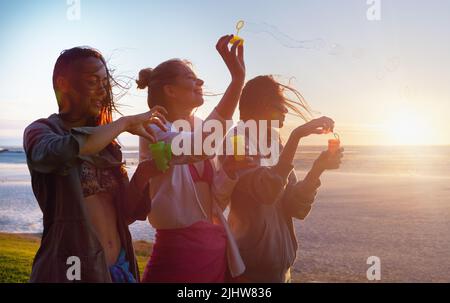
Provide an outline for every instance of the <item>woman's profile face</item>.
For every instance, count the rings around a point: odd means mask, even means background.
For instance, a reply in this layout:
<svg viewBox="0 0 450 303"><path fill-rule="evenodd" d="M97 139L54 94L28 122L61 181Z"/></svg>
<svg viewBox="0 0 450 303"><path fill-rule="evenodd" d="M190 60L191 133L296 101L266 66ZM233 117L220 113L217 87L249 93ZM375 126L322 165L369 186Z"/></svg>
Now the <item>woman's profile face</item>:
<svg viewBox="0 0 450 303"><path fill-rule="evenodd" d="M203 92L202 88L204 81L196 77L196 75L188 65L180 63L178 74L175 80L171 85L171 90L173 94L173 98L177 106L182 106L186 108L193 109L200 106L204 103Z"/></svg>
<svg viewBox="0 0 450 303"><path fill-rule="evenodd" d="M283 127L286 116L288 110L285 104L284 97L278 92L271 92L265 91L267 92L265 102L266 104L261 106L261 109L256 108L254 113L256 120L265 120L269 122L266 124L270 127L271 124L270 121L278 121L280 128Z"/></svg>
<svg viewBox="0 0 450 303"><path fill-rule="evenodd" d="M288 110L284 103L284 99L282 98L276 98L273 103L268 106L268 119L272 121L277 121L279 122L279 126L281 129L284 125L284 123Z"/></svg>
<svg viewBox="0 0 450 303"><path fill-rule="evenodd" d="M72 110L76 111L81 116L85 118L94 118L98 117L103 107L108 106L107 101L109 86L108 74L104 63L99 58L92 57L81 59L74 63L73 65L70 82L71 83L70 96L72 100Z"/></svg>

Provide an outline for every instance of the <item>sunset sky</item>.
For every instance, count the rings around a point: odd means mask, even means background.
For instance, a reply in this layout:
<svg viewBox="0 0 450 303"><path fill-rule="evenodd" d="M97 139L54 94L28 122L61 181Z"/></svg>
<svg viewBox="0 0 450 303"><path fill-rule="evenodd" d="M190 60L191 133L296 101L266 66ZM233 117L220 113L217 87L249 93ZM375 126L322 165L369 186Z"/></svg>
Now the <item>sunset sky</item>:
<svg viewBox="0 0 450 303"><path fill-rule="evenodd" d="M450 145L450 35L450 0L381 0L380 20L368 20L367 11L371 7L366 0L274 1L146 1L80 0L80 20L72 20L70 0L36 1L17 0L13 1L0 0L0 146L21 145L23 128L35 119L48 116L57 110L51 79L54 62L61 50L80 45L94 46L103 53L117 74L135 78L142 67L153 67L165 60L176 57L188 59L192 62L199 77L205 80L206 91L219 93L224 91L230 79L224 63L215 50L215 43L222 34L235 33L235 23L241 19L247 22L241 33L245 40L245 55L248 79L263 74L276 74L286 82L293 76L292 84L300 90L317 114L331 116L336 122L336 129L345 145L437 144ZM125 105L122 112L130 114L146 111L146 91L137 91L134 85L120 102ZM204 116L211 111L219 99L209 97L197 114ZM327 137L316 136L307 140L306 144L325 144ZM123 142L129 146L137 145L137 139L123 135ZM304 123L293 117L287 122L289 128Z"/></svg>

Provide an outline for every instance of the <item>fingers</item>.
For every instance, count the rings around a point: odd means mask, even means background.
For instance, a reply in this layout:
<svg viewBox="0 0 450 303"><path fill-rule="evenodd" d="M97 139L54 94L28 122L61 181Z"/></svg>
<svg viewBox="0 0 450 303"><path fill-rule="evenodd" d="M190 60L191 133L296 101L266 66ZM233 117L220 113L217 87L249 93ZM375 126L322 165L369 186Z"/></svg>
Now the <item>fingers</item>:
<svg viewBox="0 0 450 303"><path fill-rule="evenodd" d="M157 105L157 106L152 107L150 111L151 115L150 120L152 117L156 117L160 119L164 124L167 123L167 119L166 119L165 115L168 115L168 113L166 109L162 106ZM165 129L164 131L166 131Z"/></svg>
<svg viewBox="0 0 450 303"><path fill-rule="evenodd" d="M344 154L342 152L338 151L339 152L331 153L329 157L329 158L331 162L340 162L341 160L344 156Z"/></svg>
<svg viewBox="0 0 450 303"><path fill-rule="evenodd" d="M165 116L158 112L157 112L155 113L154 113L150 119L156 119L160 121L162 123L164 127L163 131L167 131L167 129L164 125L165 123L166 125L167 121L165 117Z"/></svg>
<svg viewBox="0 0 450 303"><path fill-rule="evenodd" d="M244 65L244 49L243 44L240 44L238 47L238 51L237 53L239 62L240 62L243 67Z"/></svg>
<svg viewBox="0 0 450 303"><path fill-rule="evenodd" d="M229 38L228 42L232 39L228 37L231 35L225 35L220 38L219 39L216 45L217 52L218 50L219 52L223 49L224 41Z"/></svg>
<svg viewBox="0 0 450 303"><path fill-rule="evenodd" d="M166 127L160 118L156 116L151 117L148 121L150 123L148 124L153 124L157 126L163 131L167 131L167 129Z"/></svg>
<svg viewBox="0 0 450 303"><path fill-rule="evenodd" d="M327 132L334 131L334 122L331 118L324 116L319 118L318 118L311 121L313 126L322 129L322 133Z"/></svg>
<svg viewBox="0 0 450 303"><path fill-rule="evenodd" d="M150 143L155 143L156 141L154 133L150 126L151 125L148 125L144 126L144 131L142 131L139 135L150 141Z"/></svg>
<svg viewBox="0 0 450 303"><path fill-rule="evenodd" d="M232 55L235 57L237 56L237 49L240 43L240 40L238 40L234 42L231 48L230 53Z"/></svg>
<svg viewBox="0 0 450 303"><path fill-rule="evenodd" d="M323 116L323 117L318 118L313 120L309 122L304 125L305 129L307 129L307 133L308 135L313 134L322 134L332 132L334 131L334 122L331 118Z"/></svg>
<svg viewBox="0 0 450 303"><path fill-rule="evenodd" d="M345 155L344 154L341 150L340 148L339 150L338 150L334 152L330 153L330 157L333 158L341 158Z"/></svg>
<svg viewBox="0 0 450 303"><path fill-rule="evenodd" d="M221 54L222 57L226 57L229 52L228 47L228 45L233 36L234 35L227 35L220 38L216 46L217 51Z"/></svg>
<svg viewBox="0 0 450 303"><path fill-rule="evenodd" d="M158 105L155 106L150 109L151 114L152 113L157 113L155 112L162 113L164 115L168 115L168 111L162 106Z"/></svg>
<svg viewBox="0 0 450 303"><path fill-rule="evenodd" d="M338 161L338 160L340 161L344 156L343 151L342 153L342 149L339 149L339 150L333 153L330 153L330 157L329 155L330 160L334 161Z"/></svg>
<svg viewBox="0 0 450 303"><path fill-rule="evenodd" d="M322 126L324 130L331 131L331 132L334 131L334 125L335 123L331 118L324 116L320 118L319 119L321 128Z"/></svg>
<svg viewBox="0 0 450 303"><path fill-rule="evenodd" d="M341 159L341 157L336 157L334 158L329 160L328 163L328 169L332 170L334 169L338 169L340 166L342 162Z"/></svg>

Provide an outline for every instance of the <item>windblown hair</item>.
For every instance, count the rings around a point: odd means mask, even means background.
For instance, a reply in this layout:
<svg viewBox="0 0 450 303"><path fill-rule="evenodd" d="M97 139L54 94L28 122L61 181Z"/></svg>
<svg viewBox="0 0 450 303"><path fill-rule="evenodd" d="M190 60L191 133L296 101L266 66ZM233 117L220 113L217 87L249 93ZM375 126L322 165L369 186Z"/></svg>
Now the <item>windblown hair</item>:
<svg viewBox="0 0 450 303"><path fill-rule="evenodd" d="M123 88L124 87L114 79L112 75L112 71L108 69L105 59L99 51L90 47L85 46L81 47L76 47L62 51L55 64L53 74L53 86L58 103L59 109L61 112L62 106L61 94L59 91L57 85L57 80L59 76L67 77L71 70L73 64L78 60L86 58L97 58L102 61L106 69L108 78L106 89L107 93L105 103L96 122L96 125L104 125L112 122L113 118L112 116L113 112L118 112L117 105L114 101L115 97L112 90L113 86L119 86Z"/></svg>
<svg viewBox="0 0 450 303"><path fill-rule="evenodd" d="M263 75L252 79L247 82L243 89L239 104L240 116L241 120L245 120L254 118L255 111L271 105L275 102L281 102L295 115L300 117L306 122L310 120L313 112L300 92L291 86L282 84L274 79L273 75ZM288 97L288 93L292 94L295 100Z"/></svg>

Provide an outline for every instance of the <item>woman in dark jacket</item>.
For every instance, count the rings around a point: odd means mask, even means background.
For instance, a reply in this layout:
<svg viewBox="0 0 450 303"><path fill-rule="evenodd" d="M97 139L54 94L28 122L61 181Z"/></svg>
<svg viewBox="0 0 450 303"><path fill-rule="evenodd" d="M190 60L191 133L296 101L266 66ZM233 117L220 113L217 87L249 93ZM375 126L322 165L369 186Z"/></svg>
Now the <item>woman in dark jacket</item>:
<svg viewBox="0 0 450 303"><path fill-rule="evenodd" d="M124 116L113 122L112 113L116 108L113 100L112 87L114 81L101 54L94 49L77 47L63 52L56 62L53 75L53 84L60 112L32 123L24 131L24 145L34 193L42 211L44 228L40 247L34 259L30 282L134 282L140 280L128 225L137 220L144 220L150 210L150 201L147 194L149 178L159 174L152 161L140 163L130 183L124 167L121 150L115 139L122 132L127 132L153 140L152 132L148 125L153 123L164 129L164 116L157 111L163 108L154 108L149 112L133 116Z"/></svg>

